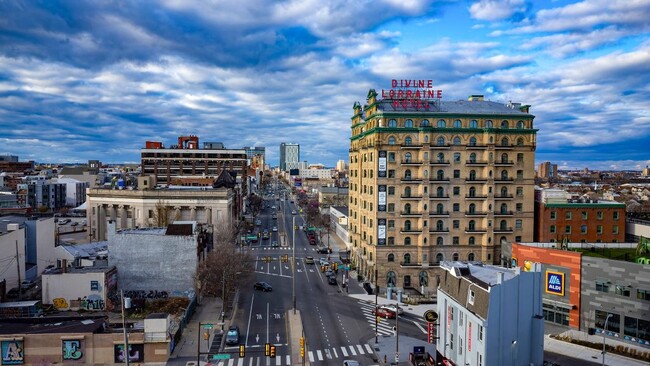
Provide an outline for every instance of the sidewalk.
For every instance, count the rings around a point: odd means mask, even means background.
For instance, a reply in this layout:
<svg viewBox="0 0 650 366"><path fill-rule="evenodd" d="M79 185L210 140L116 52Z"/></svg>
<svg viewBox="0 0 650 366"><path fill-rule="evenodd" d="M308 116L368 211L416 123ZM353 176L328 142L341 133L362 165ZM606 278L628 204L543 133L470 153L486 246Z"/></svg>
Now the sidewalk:
<svg viewBox="0 0 650 366"><path fill-rule="evenodd" d="M203 299L197 307L195 312L185 328L178 344L170 356L168 364L181 364L185 365L185 362L180 363L180 361L195 361L196 363L199 343L201 352L207 352L214 333L221 333L221 328L218 324L221 320L221 312L222 304L220 298L210 297ZM199 327L199 321L201 324L208 323L212 323L213 325L211 336L209 341L204 340ZM201 361L206 361L206 355L201 355Z"/></svg>

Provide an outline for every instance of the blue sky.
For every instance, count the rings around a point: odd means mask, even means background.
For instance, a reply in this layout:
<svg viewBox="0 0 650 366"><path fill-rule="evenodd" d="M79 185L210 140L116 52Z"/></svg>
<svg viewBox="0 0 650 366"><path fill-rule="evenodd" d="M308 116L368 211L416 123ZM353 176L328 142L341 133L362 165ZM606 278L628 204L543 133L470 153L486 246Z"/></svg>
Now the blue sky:
<svg viewBox="0 0 650 366"><path fill-rule="evenodd" d="M531 104L537 129L537 162L549 160L563 168L618 169L640 169L650 164L650 1L644 0L545 1L505 0L457 1L407 0L265 0L49 1L0 1L0 152L39 162L83 162L95 158L107 163L139 162L139 153L148 139L172 145L180 135L195 134L203 141L222 141L229 148L265 145L269 163L277 165L280 142L300 143L302 160L332 166L340 159L347 159L353 102L364 102L369 89L389 88L391 79L432 79L443 92L443 100L465 99L470 94L484 94L487 100Z"/></svg>

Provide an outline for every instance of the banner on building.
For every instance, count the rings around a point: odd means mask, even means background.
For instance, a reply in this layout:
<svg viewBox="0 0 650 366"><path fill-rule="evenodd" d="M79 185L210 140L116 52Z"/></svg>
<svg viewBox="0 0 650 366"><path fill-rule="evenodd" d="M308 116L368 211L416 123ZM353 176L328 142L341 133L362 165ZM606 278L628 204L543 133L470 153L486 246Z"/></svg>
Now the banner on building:
<svg viewBox="0 0 650 366"><path fill-rule="evenodd" d="M380 211L386 211L386 204L387 198L386 185L379 185L378 188L378 206L377 210Z"/></svg>
<svg viewBox="0 0 650 366"><path fill-rule="evenodd" d="M383 178L387 177L387 152L385 151L379 151L378 166L378 177Z"/></svg>
<svg viewBox="0 0 650 366"><path fill-rule="evenodd" d="M378 229L377 235L378 241L378 245L386 245L386 219L378 219L378 223L377 227Z"/></svg>

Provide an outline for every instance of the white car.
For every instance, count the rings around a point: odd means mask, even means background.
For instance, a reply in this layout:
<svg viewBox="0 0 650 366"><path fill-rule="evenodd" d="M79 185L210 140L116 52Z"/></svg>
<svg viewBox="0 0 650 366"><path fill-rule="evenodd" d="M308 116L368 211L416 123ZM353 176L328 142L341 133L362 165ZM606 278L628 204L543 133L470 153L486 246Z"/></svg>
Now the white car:
<svg viewBox="0 0 650 366"><path fill-rule="evenodd" d="M396 308L397 309L397 313L398 315L402 315L404 312L403 308L398 306L394 304L384 304L386 305L382 305L379 307L390 311L394 313L396 312Z"/></svg>
<svg viewBox="0 0 650 366"><path fill-rule="evenodd" d="M273 232L277 232L278 230L277 226L274 226L272 229Z"/></svg>
<svg viewBox="0 0 650 366"><path fill-rule="evenodd" d="M294 210L292 210L291 213L292 215L296 215L296 211Z"/></svg>

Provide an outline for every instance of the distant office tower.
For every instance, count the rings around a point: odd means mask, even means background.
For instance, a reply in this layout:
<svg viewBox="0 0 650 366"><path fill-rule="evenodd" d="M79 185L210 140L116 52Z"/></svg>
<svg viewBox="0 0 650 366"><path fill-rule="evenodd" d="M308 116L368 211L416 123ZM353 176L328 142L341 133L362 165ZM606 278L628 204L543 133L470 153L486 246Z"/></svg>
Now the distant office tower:
<svg viewBox="0 0 650 366"><path fill-rule="evenodd" d="M339 160L336 165L336 169L337 171L342 172L346 170L346 161L344 160Z"/></svg>
<svg viewBox="0 0 650 366"><path fill-rule="evenodd" d="M642 171L642 176L646 177L650 176L650 169L647 165Z"/></svg>
<svg viewBox="0 0 650 366"><path fill-rule="evenodd" d="M287 170L287 163L298 163L300 160L300 149L299 144L287 143L281 143L280 148L280 170L285 171Z"/></svg>
<svg viewBox="0 0 650 366"><path fill-rule="evenodd" d="M247 159L250 161L249 165L255 165L255 167L263 168L266 162L265 157L265 147L249 147L247 146L243 148L246 152Z"/></svg>
<svg viewBox="0 0 650 366"><path fill-rule="evenodd" d="M547 161L539 164L538 173L538 177L541 178L547 179L552 178L557 178L558 174L557 168L557 164L550 164L552 163Z"/></svg>

